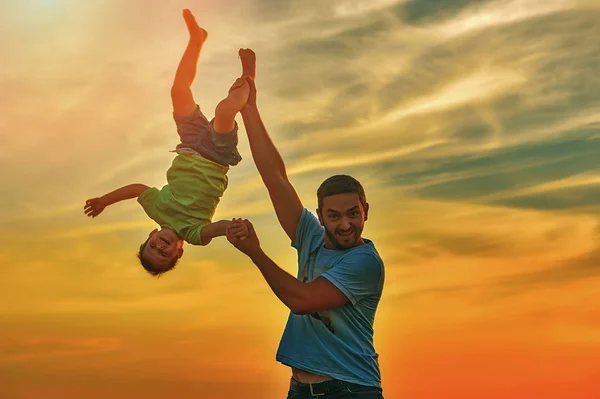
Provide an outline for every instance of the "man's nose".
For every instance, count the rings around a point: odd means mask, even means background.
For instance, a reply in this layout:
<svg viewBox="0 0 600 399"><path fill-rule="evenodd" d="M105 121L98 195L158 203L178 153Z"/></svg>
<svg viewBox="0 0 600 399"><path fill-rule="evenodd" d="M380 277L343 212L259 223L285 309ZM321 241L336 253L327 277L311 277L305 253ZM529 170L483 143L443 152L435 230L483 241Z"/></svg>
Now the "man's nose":
<svg viewBox="0 0 600 399"><path fill-rule="evenodd" d="M340 226L342 230L348 230L351 228L351 224L349 220L346 218L342 218L341 223L340 221Z"/></svg>

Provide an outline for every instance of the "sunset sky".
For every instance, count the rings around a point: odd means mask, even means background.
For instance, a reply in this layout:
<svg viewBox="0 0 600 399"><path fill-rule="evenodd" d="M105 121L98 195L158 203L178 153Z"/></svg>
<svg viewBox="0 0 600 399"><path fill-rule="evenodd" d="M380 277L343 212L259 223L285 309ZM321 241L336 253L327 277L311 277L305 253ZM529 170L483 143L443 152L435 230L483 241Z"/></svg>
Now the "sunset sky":
<svg viewBox="0 0 600 399"><path fill-rule="evenodd" d="M134 200L115 204L94 220L83 215L84 201L132 182L162 187L178 139L171 113L170 86L188 36L180 11L189 7L208 33L193 90L197 100L208 117L241 70L236 49L249 46L257 53L258 104L264 122L287 165L289 177L308 210L316 209L316 189L325 178L338 173L351 174L363 183L371 209L363 236L373 240L385 263L387 280L375 323L375 346L379 353L385 399L537 399L591 399L600 396L600 7L598 0L88 0L5 0L0 3L0 164L2 168L0 205L0 398L249 398L285 399L291 371L274 359L288 313L251 262L221 238L204 248L188 246L178 267L157 280L146 274L135 255L154 225ZM251 157L245 131L239 117L241 163L229 171L229 185L214 218L248 217L254 224L266 252L286 270L295 275L296 255L277 220Z"/></svg>

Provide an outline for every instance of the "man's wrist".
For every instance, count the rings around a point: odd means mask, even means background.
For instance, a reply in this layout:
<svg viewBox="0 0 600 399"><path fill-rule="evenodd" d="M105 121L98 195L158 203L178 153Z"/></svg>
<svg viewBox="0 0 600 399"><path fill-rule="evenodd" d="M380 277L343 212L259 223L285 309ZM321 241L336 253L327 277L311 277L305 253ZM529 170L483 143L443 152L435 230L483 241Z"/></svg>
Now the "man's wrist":
<svg viewBox="0 0 600 399"><path fill-rule="evenodd" d="M242 109L240 112L242 115L243 117L243 115L254 111L258 109L257 108L256 104L246 104Z"/></svg>
<svg viewBox="0 0 600 399"><path fill-rule="evenodd" d="M247 255L257 266L266 255L265 254L262 250L263 249L259 247L251 252L247 253Z"/></svg>

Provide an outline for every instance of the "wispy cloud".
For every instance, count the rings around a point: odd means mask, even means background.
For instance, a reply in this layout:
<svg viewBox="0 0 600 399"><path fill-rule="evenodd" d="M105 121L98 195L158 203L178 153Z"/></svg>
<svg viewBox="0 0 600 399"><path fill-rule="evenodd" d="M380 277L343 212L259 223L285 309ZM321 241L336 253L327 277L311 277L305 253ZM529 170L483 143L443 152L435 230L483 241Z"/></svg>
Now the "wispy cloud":
<svg viewBox="0 0 600 399"><path fill-rule="evenodd" d="M1 307L0 358L12 396L23 396L33 380L45 395L90 397L99 374L123 388L109 394L129 396L149 383L123 379L132 369L147 370L147 364L166 364L148 395L168 396L174 380L194 392L198 368L217 367L218 372L202 375L202 389L229 374L244 375L220 395L236 397L235 384L251 392L262 392L277 372L266 354L273 352L288 310L273 296L256 267L221 238L205 248L189 247L175 270L157 280L147 276L136 258L136 249L153 224L134 201L114 205L96 220L87 220L82 211L83 201L134 181L161 187L177 140L168 90L187 39L180 8L192 7L209 33L192 91L208 118L240 70L237 47L252 47L258 54L258 101L264 123L286 162L290 178L307 208L316 207L315 190L323 179L335 173L348 173L363 181L371 207L364 235L374 241L386 264L386 285L378 322L384 375L395 375L388 359L397 359L398 331L419 336L424 348L442 340L435 357L448 348L446 338L459 330L467 343L507 322L517 326L510 339L527 341L532 336L572 345L578 336L591 347L598 340L591 332L598 273L600 77L597 72L600 5L594 0L435 1L431 0L349 0L293 2L268 0L206 1L200 6L177 0L165 2L11 2L2 5L0 33L4 40L0 165L3 171L0 217L0 263L4 266L0 292L7 307ZM230 184L217 209L216 218L248 217L254 222L265 251L286 270L295 273L295 253L277 221L268 194L254 166L242 126L239 147L245 161L228 171ZM207 352L200 343L217 336L234 345ZM65 370L82 373L75 384L64 384ZM383 382L390 396L406 397L388 380ZM464 364L472 364L476 356L456 347ZM76 331L82 334L57 337L47 331ZM241 360L238 366L222 360L234 352ZM254 375L243 374L251 364L261 364ZM42 374L56 377L56 383L39 382ZM235 342L260 342L259 346L236 346ZM558 327L550 332L544 316ZM434 355L419 352L420 361ZM460 394L448 391L428 396Z"/></svg>
<svg viewBox="0 0 600 399"><path fill-rule="evenodd" d="M470 7L452 19L431 25L431 29L435 29L441 38L450 39L460 35L476 33L478 31L504 26L530 19L547 15L570 9L577 9L575 2L570 2L562 0L540 1L535 1L514 0L510 1L495 1L487 3L481 6Z"/></svg>
<svg viewBox="0 0 600 399"><path fill-rule="evenodd" d="M561 190L568 190L572 188L575 188L600 185L600 175L588 173L584 173L573 176L544 183L520 190L515 191L510 194L512 196L519 196L537 194Z"/></svg>
<svg viewBox="0 0 600 399"><path fill-rule="evenodd" d="M492 101L496 96L504 94L515 87L526 83L527 79L513 72L496 70L497 71L479 72L458 81L449 84L438 92L425 97L412 100L409 104L403 105L381 117L373 127L376 128L380 125L385 125L393 123L407 116L422 114L430 114L446 109L463 105L468 103Z"/></svg>
<svg viewBox="0 0 600 399"><path fill-rule="evenodd" d="M435 141L425 142L410 146L405 146L390 150L386 150L379 152L374 152L370 154L350 158L346 156L335 159L337 154L325 153L318 154L318 159L309 158L303 159L300 165L293 165L289 170L290 175L297 175L318 170L328 170L332 171L339 168L357 167L363 165L368 165L381 162L388 160L395 160L402 156L426 150L431 147L437 146L446 142L445 140L437 140Z"/></svg>
<svg viewBox="0 0 600 399"><path fill-rule="evenodd" d="M335 15L341 17L355 17L375 11L379 11L398 4L407 0L375 0L367 2L363 2L359 0L338 0L334 7Z"/></svg>

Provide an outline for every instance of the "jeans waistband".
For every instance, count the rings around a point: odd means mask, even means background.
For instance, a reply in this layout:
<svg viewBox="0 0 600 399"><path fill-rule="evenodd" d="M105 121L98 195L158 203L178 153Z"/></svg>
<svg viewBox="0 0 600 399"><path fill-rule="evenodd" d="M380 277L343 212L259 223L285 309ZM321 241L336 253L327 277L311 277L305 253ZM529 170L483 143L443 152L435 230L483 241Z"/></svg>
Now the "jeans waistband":
<svg viewBox="0 0 600 399"><path fill-rule="evenodd" d="M317 383L302 383L292 378L290 384L290 389L304 396L310 396L314 397L323 396L327 394L332 393L338 392L343 390L345 386L343 381L338 380L334 379L321 382Z"/></svg>

